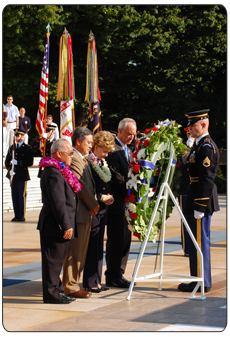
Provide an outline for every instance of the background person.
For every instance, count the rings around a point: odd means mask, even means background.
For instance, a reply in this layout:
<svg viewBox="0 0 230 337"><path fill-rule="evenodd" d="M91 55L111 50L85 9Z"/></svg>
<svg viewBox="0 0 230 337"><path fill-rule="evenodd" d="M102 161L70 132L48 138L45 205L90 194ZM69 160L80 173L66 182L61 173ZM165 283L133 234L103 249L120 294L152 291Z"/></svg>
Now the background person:
<svg viewBox="0 0 230 337"><path fill-rule="evenodd" d="M107 270L105 271L106 279L106 285L115 287L128 288L130 283L123 277L127 263L130 248L131 238L131 232L129 231L127 221L125 217L125 202L124 200L127 194L126 183L129 168L129 164L133 159L131 150L127 149L127 144L131 144L137 131L136 122L132 119L126 118L121 120L118 126L118 134L115 140L115 151L109 154L106 160L111 171L112 177L108 187L108 191L114 198L114 202L108 209L107 233L106 258Z"/></svg>
<svg viewBox="0 0 230 337"><path fill-rule="evenodd" d="M37 228L40 232L40 237L42 260L42 277L43 299L44 303L66 304L71 303L73 299L65 295L63 285L59 277L69 241L69 240L77 235L76 218L76 212L78 201L77 193L81 187L76 177L70 174L71 172L68 168L71 162L73 154L72 148L68 141L61 139L52 144L51 151L51 157L46 157L41 160L39 165L45 168L44 169L41 179L42 200L43 204L40 214Z"/></svg>
<svg viewBox="0 0 230 337"><path fill-rule="evenodd" d="M55 130L54 137L55 140L59 139L59 131L58 126L57 124L53 122L53 116L49 114L48 116L47 114L47 117L46 122L48 126L55 126Z"/></svg>
<svg viewBox="0 0 230 337"><path fill-rule="evenodd" d="M3 103L3 157L5 157L7 152L6 147L6 133L7 117L7 112L5 111L5 107Z"/></svg>
<svg viewBox="0 0 230 337"><path fill-rule="evenodd" d="M21 107L19 111L20 114L19 119L19 129L24 131L25 132L24 136L24 140L25 144L28 144L28 132L30 131L31 127L31 121L29 117L25 116L26 111L24 107Z"/></svg>
<svg viewBox="0 0 230 337"><path fill-rule="evenodd" d="M87 298L91 295L91 291L86 291L80 288L79 283L81 274L84 268L88 245L91 227L92 215L97 213L99 209L99 205L96 199L95 200L96 189L91 170L84 156L88 154L92 147L93 137L92 131L91 131L85 127L79 127L74 130L72 137L73 151L74 149L73 159L70 167L72 171L78 178L82 185L82 189L79 193L79 205L77 213L77 219L78 237L70 242L63 265L63 281L64 289L66 294L77 298Z"/></svg>
<svg viewBox="0 0 230 337"><path fill-rule="evenodd" d="M112 134L107 131L100 131L95 134L93 139L92 152L86 157L91 167L93 178L95 182L97 199L100 207L98 213L92 216L91 230L83 276L83 287L92 292L97 292L110 289L107 287L101 287L101 280L103 260L103 253L104 233L106 221L106 208L113 203L114 199L110 194L106 193L107 189L107 184L111 179L111 174L106 162L103 159L108 156L108 152L113 152L115 148L115 140Z"/></svg>
<svg viewBox="0 0 230 337"><path fill-rule="evenodd" d="M7 113L6 135L6 151L8 151L9 146L13 145L14 129L15 129L19 127L19 115L20 117L19 111L17 106L13 104L13 97L12 95L8 95L7 98L7 104L5 105L5 109Z"/></svg>

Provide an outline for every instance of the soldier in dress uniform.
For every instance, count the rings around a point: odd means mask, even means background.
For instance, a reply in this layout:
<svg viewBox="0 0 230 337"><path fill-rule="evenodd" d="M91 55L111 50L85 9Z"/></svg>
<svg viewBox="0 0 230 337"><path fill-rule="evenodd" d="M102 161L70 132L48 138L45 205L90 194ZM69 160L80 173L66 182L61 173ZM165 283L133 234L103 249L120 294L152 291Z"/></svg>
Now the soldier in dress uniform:
<svg viewBox="0 0 230 337"><path fill-rule="evenodd" d="M14 129L16 147L13 151L13 145L11 145L6 156L5 165L8 171L6 176L9 180L13 174L13 182L11 185L11 189L12 199L15 216L11 221L25 221L25 217L26 193L27 182L30 178L29 174L28 167L33 165L33 152L32 147L24 143L24 137L25 131L18 129ZM14 150L14 158L12 158L12 153ZM11 170L14 164L14 172Z"/></svg>
<svg viewBox="0 0 230 337"><path fill-rule="evenodd" d="M31 143L31 146L34 147L38 148L39 147L40 139L45 137L46 141L45 156L50 156L50 150L52 145L55 140L55 138L54 136L56 127L57 126L53 125L46 124L46 133L42 134L41 135L36 137ZM45 167L39 168L38 177L41 178L41 175Z"/></svg>
<svg viewBox="0 0 230 337"><path fill-rule="evenodd" d="M192 137L196 138L196 139L187 160L190 182L185 209L185 217L198 244L203 254L204 270L204 288L205 292L209 292L212 286L211 281L211 269L210 246L210 231L211 217L214 212L219 210L217 188L214 182L217 171L219 160L219 152L217 146L208 133L209 121L209 117L208 112L211 110L202 110L193 112L187 113L189 130ZM190 237L189 238L189 250L190 270L191 276L195 276L200 277L200 266L199 255ZM183 283L178 286L178 289L185 292L192 292L197 283L195 281L188 284Z"/></svg>

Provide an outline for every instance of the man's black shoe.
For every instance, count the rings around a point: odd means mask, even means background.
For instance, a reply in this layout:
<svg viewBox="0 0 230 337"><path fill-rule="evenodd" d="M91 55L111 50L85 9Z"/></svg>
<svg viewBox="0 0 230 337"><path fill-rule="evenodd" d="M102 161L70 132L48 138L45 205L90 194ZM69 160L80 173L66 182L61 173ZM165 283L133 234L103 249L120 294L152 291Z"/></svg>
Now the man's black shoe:
<svg viewBox="0 0 230 337"><path fill-rule="evenodd" d="M59 293L64 297L71 301L72 302L76 300L76 298L74 297L70 297L63 292Z"/></svg>
<svg viewBox="0 0 230 337"><path fill-rule="evenodd" d="M18 220L19 219L15 217L10 221L13 222L17 222Z"/></svg>
<svg viewBox="0 0 230 337"><path fill-rule="evenodd" d="M72 303L73 300L71 299L66 295L62 293L60 298L58 299L44 300L44 303L55 304L68 304Z"/></svg>
<svg viewBox="0 0 230 337"><path fill-rule="evenodd" d="M192 292L197 284L196 282L192 282L188 284L184 283L181 283L178 287L178 289L182 291L183 292ZM212 289L209 287L204 287L204 292L208 292ZM199 287L197 291L197 292L201 292L201 287Z"/></svg>
<svg viewBox="0 0 230 337"><path fill-rule="evenodd" d="M20 222L24 222L25 220L24 216L23 218L17 218L16 222L17 221Z"/></svg>
<svg viewBox="0 0 230 337"><path fill-rule="evenodd" d="M106 285L112 287L125 288L129 288L129 284L125 283L121 278L114 278L116 279L112 279L106 280Z"/></svg>
<svg viewBox="0 0 230 337"><path fill-rule="evenodd" d="M126 283L130 286L131 281L129 281L126 279L125 279L123 275L121 277L122 281ZM134 287L136 284L136 282L134 282Z"/></svg>

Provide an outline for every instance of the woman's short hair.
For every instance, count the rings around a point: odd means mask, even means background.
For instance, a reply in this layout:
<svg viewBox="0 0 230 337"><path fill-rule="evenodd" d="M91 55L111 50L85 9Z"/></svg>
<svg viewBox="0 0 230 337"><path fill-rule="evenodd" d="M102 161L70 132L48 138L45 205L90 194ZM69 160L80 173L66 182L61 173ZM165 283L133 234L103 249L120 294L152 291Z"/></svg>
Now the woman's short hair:
<svg viewBox="0 0 230 337"><path fill-rule="evenodd" d="M100 131L95 134L93 139L92 150L94 150L95 145L98 145L99 147L108 148L106 149L110 152L113 152L115 149L115 140L113 135L108 131Z"/></svg>
<svg viewBox="0 0 230 337"><path fill-rule="evenodd" d="M72 145L75 146L77 138L78 140L79 138L82 142L84 140L86 136L91 135L93 135L93 132L87 128L85 127L77 127L74 131L71 138L72 142Z"/></svg>
<svg viewBox="0 0 230 337"><path fill-rule="evenodd" d="M55 154L58 150L63 151L67 148L66 147L67 143L70 143L65 139L61 138L53 142L53 145L52 143L50 151L51 155Z"/></svg>
<svg viewBox="0 0 230 337"><path fill-rule="evenodd" d="M119 131L119 129L126 130L127 126L127 124L131 122L135 124L136 126L136 121L133 119L129 118L125 118L123 119L119 122L118 129Z"/></svg>

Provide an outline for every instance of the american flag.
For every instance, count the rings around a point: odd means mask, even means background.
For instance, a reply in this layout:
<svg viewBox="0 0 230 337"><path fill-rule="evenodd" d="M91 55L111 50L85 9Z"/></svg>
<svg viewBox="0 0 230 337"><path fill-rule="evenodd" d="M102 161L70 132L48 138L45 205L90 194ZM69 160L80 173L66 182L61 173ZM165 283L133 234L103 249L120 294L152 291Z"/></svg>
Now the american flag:
<svg viewBox="0 0 230 337"><path fill-rule="evenodd" d="M49 33L47 33L47 37L46 42L44 56L43 61L43 65L41 73L40 91L39 98L39 106L37 114L36 124L36 128L39 134L40 135L44 133L45 133L46 127L46 100L48 100L48 91L49 61L49 45L50 47L49 40ZM39 149L43 152L44 148L45 139L41 137L40 145Z"/></svg>

